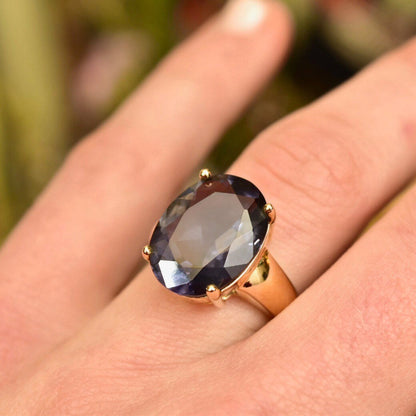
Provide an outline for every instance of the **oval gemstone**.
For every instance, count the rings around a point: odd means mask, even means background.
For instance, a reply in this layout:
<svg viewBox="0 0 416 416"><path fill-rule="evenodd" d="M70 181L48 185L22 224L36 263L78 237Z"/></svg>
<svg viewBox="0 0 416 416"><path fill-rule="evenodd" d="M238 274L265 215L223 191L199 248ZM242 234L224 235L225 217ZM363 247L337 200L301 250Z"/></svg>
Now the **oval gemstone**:
<svg viewBox="0 0 416 416"><path fill-rule="evenodd" d="M150 263L156 277L165 287L178 294L190 297L205 297L207 285L213 284L222 289L234 281L246 268L259 251L266 236L269 219L264 211L265 199L257 187L245 179L231 175L222 174L205 181L200 181L186 190L172 202L157 224L150 241L151 250Z"/></svg>

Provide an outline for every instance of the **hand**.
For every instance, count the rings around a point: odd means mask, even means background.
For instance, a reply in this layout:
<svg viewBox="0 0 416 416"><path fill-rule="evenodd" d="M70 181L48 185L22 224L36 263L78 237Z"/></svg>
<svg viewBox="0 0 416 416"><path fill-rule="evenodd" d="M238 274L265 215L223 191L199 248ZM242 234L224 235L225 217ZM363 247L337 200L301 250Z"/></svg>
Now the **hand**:
<svg viewBox="0 0 416 416"><path fill-rule="evenodd" d="M252 180L276 207L278 218L269 248L301 294L288 308L270 322L255 308L235 297L222 309L188 303L164 290L145 266L131 279L152 225L223 132L282 62L291 38L291 24L286 10L274 1L236 0L167 58L108 122L75 148L58 174L7 241L0 254L0 414L5 415L368 415L413 415L416 410L415 388L416 370L416 257L416 189L411 189L387 215L355 242L368 220L416 175L416 42L410 43L380 60L343 86L317 102L266 129L232 166L230 172Z"/></svg>

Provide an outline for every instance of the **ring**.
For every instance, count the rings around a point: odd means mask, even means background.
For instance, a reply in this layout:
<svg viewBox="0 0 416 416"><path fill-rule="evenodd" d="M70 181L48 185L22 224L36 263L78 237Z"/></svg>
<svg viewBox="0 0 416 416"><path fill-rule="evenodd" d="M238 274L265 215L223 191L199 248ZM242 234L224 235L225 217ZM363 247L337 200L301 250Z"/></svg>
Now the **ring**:
<svg viewBox="0 0 416 416"><path fill-rule="evenodd" d="M199 176L200 180L187 189L172 202L153 229L149 244L144 247L142 252L143 256L150 264L155 277L164 287L177 294L195 302L210 303L220 307L233 295L238 295L247 300L269 315L275 316L296 298L296 291L285 273L268 251L266 247L276 215L273 206L265 201L264 197L257 187L246 179L228 174L213 175L208 169L201 169Z"/></svg>

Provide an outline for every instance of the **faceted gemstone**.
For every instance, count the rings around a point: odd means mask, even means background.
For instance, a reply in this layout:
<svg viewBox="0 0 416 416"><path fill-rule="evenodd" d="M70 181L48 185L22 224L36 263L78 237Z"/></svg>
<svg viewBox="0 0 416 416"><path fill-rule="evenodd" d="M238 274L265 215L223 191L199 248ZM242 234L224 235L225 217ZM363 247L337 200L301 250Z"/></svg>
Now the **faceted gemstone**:
<svg viewBox="0 0 416 416"><path fill-rule="evenodd" d="M186 190L170 205L157 224L150 241L151 250L150 263L157 279L166 287L172 291L185 296L200 297L205 295L206 287L210 284L214 284L221 289L227 286L240 275L259 251L267 233L269 219L264 211L265 199L259 190L250 182L239 177L224 174L215 176L206 181L200 181Z"/></svg>

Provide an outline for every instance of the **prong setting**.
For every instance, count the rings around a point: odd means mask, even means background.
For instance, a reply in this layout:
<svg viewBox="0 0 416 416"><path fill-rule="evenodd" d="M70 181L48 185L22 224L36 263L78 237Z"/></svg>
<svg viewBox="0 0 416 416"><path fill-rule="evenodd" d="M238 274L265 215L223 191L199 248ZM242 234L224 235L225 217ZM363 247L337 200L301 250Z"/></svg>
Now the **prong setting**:
<svg viewBox="0 0 416 416"><path fill-rule="evenodd" d="M151 246L147 245L143 247L142 251L142 255L144 259L148 262L150 261L150 256L152 252Z"/></svg>
<svg viewBox="0 0 416 416"><path fill-rule="evenodd" d="M209 180L200 180L190 187L171 203L155 227L148 244L152 249L150 261L154 275L163 286L175 293L201 303L214 303L218 306L228 298L238 286L238 282L244 280L240 272L248 266L262 249L270 229L270 219L264 210L266 200L258 188L250 182L240 177L224 174L212 175L203 169L200 176ZM216 243L225 234L236 237L234 230L236 223L240 229L252 231L247 242L252 248L252 258L248 258L244 245L232 246L233 240L224 247ZM196 242L197 246L182 244L185 239L189 239L189 233L195 232L205 237ZM216 283L219 273L222 277L220 286ZM197 285L192 283L195 278L200 279ZM191 265L193 270L191 275L187 270ZM218 288L212 287L206 288L212 284L217 284ZM185 261L186 267L180 265ZM237 273L237 265L241 267ZM212 210L217 214L212 216ZM210 256L205 255L209 250Z"/></svg>
<svg viewBox="0 0 416 416"><path fill-rule="evenodd" d="M200 170L199 175L200 180L205 181L206 181L212 178L212 172L207 168L205 168Z"/></svg>
<svg viewBox="0 0 416 416"><path fill-rule="evenodd" d="M268 215L269 219L269 221L271 224L275 222L276 217L276 213L272 204L268 203L266 203L263 208L265 213Z"/></svg>
<svg viewBox="0 0 416 416"><path fill-rule="evenodd" d="M206 294L209 300L214 306L218 307L222 307L224 303L222 296L221 290L215 285L211 284L207 286L206 290Z"/></svg>

